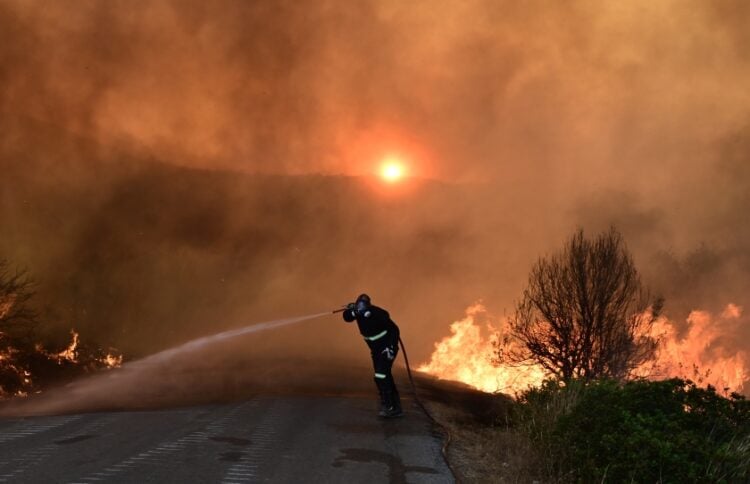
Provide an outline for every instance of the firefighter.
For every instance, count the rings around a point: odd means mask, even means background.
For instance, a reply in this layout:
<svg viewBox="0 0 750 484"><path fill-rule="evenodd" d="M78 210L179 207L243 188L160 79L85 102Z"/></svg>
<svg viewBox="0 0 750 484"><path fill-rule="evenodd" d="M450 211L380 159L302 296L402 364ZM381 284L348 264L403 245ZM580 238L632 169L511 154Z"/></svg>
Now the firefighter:
<svg viewBox="0 0 750 484"><path fill-rule="evenodd" d="M371 304L370 297L366 294L361 294L354 303L349 303L343 313L343 318L346 322L350 323L356 320L360 331L370 349L374 370L374 380L380 396L381 408L378 416L388 418L399 417L403 416L399 395L391 371L392 366L398 352L399 336L399 328L391 319L387 311Z"/></svg>

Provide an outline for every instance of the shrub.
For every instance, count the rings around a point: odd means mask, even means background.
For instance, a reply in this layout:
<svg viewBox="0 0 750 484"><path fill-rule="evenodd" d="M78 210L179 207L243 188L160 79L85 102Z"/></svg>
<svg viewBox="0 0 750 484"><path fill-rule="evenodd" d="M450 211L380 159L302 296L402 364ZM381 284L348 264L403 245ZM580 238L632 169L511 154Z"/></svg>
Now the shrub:
<svg viewBox="0 0 750 484"><path fill-rule="evenodd" d="M556 472L578 482L672 482L676 483L699 482L747 482L750 475L750 403L738 394L722 397L711 387L701 388L689 380L672 379L658 382L639 380L622 383L611 381L598 381L584 387L576 384L565 386L549 384L540 389L527 392L522 400L523 415L528 416L555 402L571 401L571 395L575 394L575 404L565 409L552 407L554 418L547 422L535 422L532 437L544 448Z"/></svg>
<svg viewBox="0 0 750 484"><path fill-rule="evenodd" d="M579 380L573 380L566 385L554 379L547 379L537 388L531 388L520 395L513 417L513 423L536 444L536 450L540 458L540 465L544 467L543 471L549 477L560 478L562 471L560 467L560 451L557 447L555 436L555 430L558 420L572 411L578 403L579 397L585 389L584 383Z"/></svg>

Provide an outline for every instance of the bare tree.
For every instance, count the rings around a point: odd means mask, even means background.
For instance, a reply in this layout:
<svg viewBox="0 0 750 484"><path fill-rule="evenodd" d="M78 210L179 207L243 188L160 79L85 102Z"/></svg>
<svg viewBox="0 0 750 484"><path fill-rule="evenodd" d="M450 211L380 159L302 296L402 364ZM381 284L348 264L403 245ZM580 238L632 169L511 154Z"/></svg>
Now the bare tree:
<svg viewBox="0 0 750 484"><path fill-rule="evenodd" d="M29 337L37 324L38 318L36 313L31 307L29 302L34 295L33 284L26 271L11 268L6 260L0 259L0 337L13 338L13 339Z"/></svg>
<svg viewBox="0 0 750 484"><path fill-rule="evenodd" d="M33 308L34 284L26 271L12 268L7 261L0 259L0 400L16 395L23 395L49 384L74 377L87 372L119 365L122 359L116 350L105 351L100 347L87 344L80 344L76 333L72 341L64 350L55 344L52 351L48 350L48 346L37 340L40 335L34 331L40 326L40 318Z"/></svg>
<svg viewBox="0 0 750 484"><path fill-rule="evenodd" d="M30 305L30 301L34 294L32 282L25 271L12 269L6 260L0 259L0 399L29 389L31 385L29 367L32 358L36 352L34 347L32 335L38 320L37 315Z"/></svg>
<svg viewBox="0 0 750 484"><path fill-rule="evenodd" d="M590 241L580 229L571 237L561 252L546 258L540 258L531 271L527 287L511 321L512 334L522 343L522 349L511 356L517 361L535 361L556 377L567 381L574 378L591 379L602 377L623 378L628 376L634 368L652 359L659 341L648 336L650 329L664 304L661 298L652 299L642 285L636 268L619 232L613 228Z"/></svg>

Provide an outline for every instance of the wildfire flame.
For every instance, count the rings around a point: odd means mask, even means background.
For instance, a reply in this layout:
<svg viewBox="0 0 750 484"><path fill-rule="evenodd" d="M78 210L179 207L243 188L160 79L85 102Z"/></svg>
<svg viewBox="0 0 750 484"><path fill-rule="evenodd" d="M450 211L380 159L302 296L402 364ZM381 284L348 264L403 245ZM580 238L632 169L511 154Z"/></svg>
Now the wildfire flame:
<svg viewBox="0 0 750 484"><path fill-rule="evenodd" d="M30 372L17 366L14 362L13 364L14 356L19 351L11 347L7 347L0 351L0 366L3 370L19 376L24 385L27 387L31 385L31 376ZM19 390L12 394L7 392L0 386L0 399L11 396L16 396L25 397L29 393L23 390Z"/></svg>
<svg viewBox="0 0 750 484"><path fill-rule="evenodd" d="M55 362L59 365L78 365L84 371L94 371L98 369L110 369L122 366L123 356L112 347L106 353L99 349L91 351L81 350L80 343L80 335L75 330L71 330L71 341L62 351L56 352L47 351L42 344L35 344L35 351L39 354L44 355L50 362ZM19 353L18 349L9 346L0 350L0 369L15 378L23 382L22 389L12 392L7 392L0 385L0 399L13 396L20 397L28 396L29 392L33 390L38 394L42 391L34 389L33 375L26 369L16 363L16 357ZM0 340L3 335L0 331Z"/></svg>
<svg viewBox="0 0 750 484"><path fill-rule="evenodd" d="M447 380L459 381L486 392L502 392L514 394L529 387L540 384L545 376L545 372L539 367L531 365L519 366L501 366L495 363L497 348L511 344L504 336L507 335L507 320L493 325L483 304L477 303L466 309L466 317L450 325L451 336L446 337L440 342L435 344L435 349L429 362L418 367L418 371L425 372ZM484 326L479 322L486 319Z"/></svg>
<svg viewBox="0 0 750 484"><path fill-rule="evenodd" d="M0 320L4 319L10 312L14 305L17 297L13 294L11 294L0 300Z"/></svg>
<svg viewBox="0 0 750 484"><path fill-rule="evenodd" d="M71 331L71 341L67 347L58 353L48 353L39 345L37 345L37 350L46 354L50 357L57 359L58 363L68 362L75 363L79 363L79 354L78 349L80 342L80 335L73 328ZM94 361L102 365L107 369L114 368L121 366L123 359L123 355L116 354L116 350L110 348L108 352L103 356L94 359Z"/></svg>
<svg viewBox="0 0 750 484"><path fill-rule="evenodd" d="M689 378L701 383L709 384L720 390L729 389L736 391L742 389L744 384L750 377L747 353L743 351L729 352L724 343L729 335L733 333L742 315L742 308L730 302L719 316L714 316L706 311L698 310L692 311L687 318L688 329L684 337L679 336L676 325L665 317L658 318L654 324L651 335L662 339L655 362L639 368L636 374L650 378L677 377Z"/></svg>
<svg viewBox="0 0 750 484"><path fill-rule="evenodd" d="M70 345L62 351L57 354L57 358L59 362L66 360L72 362L77 362L77 348L79 344L79 340L80 338L79 333L75 332L75 330L71 330L71 335L72 339Z"/></svg>
<svg viewBox="0 0 750 484"><path fill-rule="evenodd" d="M706 311L695 310L687 318L688 331L681 337L676 324L663 316L656 320L650 335L662 339L655 361L636 369L635 375L653 379L673 377L691 378L702 384L709 384L720 390L742 391L744 385L750 378L749 358L746 352L729 352L724 343L727 337L738 324L743 310L735 304L729 304L717 318ZM465 318L450 324L451 334L435 344L435 349L428 362L419 366L419 370L447 380L459 381L486 392L500 392L515 394L530 387L539 385L546 375L540 366L511 366L498 361L498 351L510 351L515 343L508 337L508 322L506 318L493 324L484 306L478 303L467 308Z"/></svg>
<svg viewBox="0 0 750 484"><path fill-rule="evenodd" d="M123 361L123 355L116 355L109 353L102 358L102 361L108 369L120 367Z"/></svg>

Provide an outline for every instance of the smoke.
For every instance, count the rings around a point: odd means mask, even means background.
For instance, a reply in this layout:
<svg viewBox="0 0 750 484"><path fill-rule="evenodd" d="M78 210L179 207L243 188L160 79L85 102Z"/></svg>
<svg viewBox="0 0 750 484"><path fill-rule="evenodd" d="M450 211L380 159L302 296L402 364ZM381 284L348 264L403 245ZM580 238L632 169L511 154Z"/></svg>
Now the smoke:
<svg viewBox="0 0 750 484"><path fill-rule="evenodd" d="M278 392L280 388L301 392L348 393L343 386L345 380L350 394L354 389L361 391L362 386L350 381L351 373L338 371L339 377L331 380L335 359L329 358L316 362L314 371L294 367L301 363L280 359L259 358L257 353L249 357L237 352L236 342L243 337L309 321L332 313L326 312L310 315L264 322L195 339L117 368L74 381L45 392L43 396L26 401L6 403L0 410L1 416L19 416L112 409L139 408L193 404L251 396L263 391ZM305 376L305 379L290 377L292 373Z"/></svg>
<svg viewBox="0 0 750 484"><path fill-rule="evenodd" d="M667 297L667 312L680 322L695 308L716 312L731 302L750 308L750 230L745 222L750 190L750 63L745 2L640 1L627 3L474 1L401 2L80 1L75 7L27 0L0 3L0 253L35 273L46 318L66 334L70 325L130 354L143 355L189 339L260 320L332 308L367 290L398 322L416 360L422 360L468 305L481 298L495 315L511 310L535 258L556 249L578 225L591 232L613 224L622 230L649 285ZM342 324L280 332L247 350L286 355L346 355L368 359L355 330ZM419 179L389 192L367 177L388 152L402 155ZM731 350L747 349L750 329L739 328L739 337L722 342Z"/></svg>

